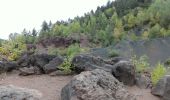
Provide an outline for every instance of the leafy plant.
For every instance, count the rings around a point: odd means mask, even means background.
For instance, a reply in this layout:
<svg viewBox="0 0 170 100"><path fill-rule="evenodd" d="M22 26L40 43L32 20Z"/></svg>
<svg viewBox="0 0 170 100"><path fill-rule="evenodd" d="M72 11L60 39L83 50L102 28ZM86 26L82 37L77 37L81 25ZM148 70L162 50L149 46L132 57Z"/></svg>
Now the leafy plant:
<svg viewBox="0 0 170 100"><path fill-rule="evenodd" d="M148 57L145 55L144 55L140 57L138 59L136 55L132 57L131 60L132 62L136 67L137 72L141 72L146 71L146 70L150 65L148 61Z"/></svg>
<svg viewBox="0 0 170 100"><path fill-rule="evenodd" d="M78 44L73 44L75 45L72 45L67 48L66 49L65 53L66 51L66 58L63 63L60 67L60 69L64 71L64 73L68 74L71 73L73 68L75 68L71 65L71 61L73 57L77 54L81 52L84 52L88 50L85 48L80 48Z"/></svg>
<svg viewBox="0 0 170 100"><path fill-rule="evenodd" d="M10 40L3 43L1 49L0 47L0 51L1 55L6 56L7 59L11 61L15 60L20 56L22 52L26 50L26 47L24 35L20 34L14 34L16 35L11 35L11 36Z"/></svg>
<svg viewBox="0 0 170 100"><path fill-rule="evenodd" d="M9 57L8 55L8 59L11 61L12 61L16 60L19 56L20 55L16 52L13 52Z"/></svg>
<svg viewBox="0 0 170 100"><path fill-rule="evenodd" d="M155 68L155 70L154 68L151 74L151 78L153 85L156 85L160 78L161 78L165 75L166 71L166 69L163 64L159 63L158 63Z"/></svg>
<svg viewBox="0 0 170 100"><path fill-rule="evenodd" d="M0 48L0 55L4 57L8 60L13 61L17 59L20 55L20 52L16 50L11 50L1 47Z"/></svg>
<svg viewBox="0 0 170 100"><path fill-rule="evenodd" d="M72 69L74 69L72 67L70 58L66 58L62 64L61 64L59 68L60 68L60 70L64 71L65 74L69 74L72 73Z"/></svg>
<svg viewBox="0 0 170 100"><path fill-rule="evenodd" d="M2 47L0 47L0 54L3 55L9 55L9 51Z"/></svg>

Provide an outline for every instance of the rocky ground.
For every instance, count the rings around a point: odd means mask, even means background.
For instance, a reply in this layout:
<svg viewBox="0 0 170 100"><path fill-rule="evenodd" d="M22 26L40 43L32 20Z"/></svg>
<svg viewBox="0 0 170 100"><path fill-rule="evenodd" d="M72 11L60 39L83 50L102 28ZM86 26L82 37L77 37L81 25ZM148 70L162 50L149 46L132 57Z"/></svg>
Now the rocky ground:
<svg viewBox="0 0 170 100"><path fill-rule="evenodd" d="M43 95L43 98L40 100L60 100L60 94L62 87L63 87L70 81L73 76L57 76L53 77L46 75L41 75L23 76L18 76L18 72L14 72L5 74L4 73L0 75L0 85L5 85L12 84L12 85L26 88L39 90ZM149 89L140 89L135 86L131 87L128 87L128 91L133 94L137 96L137 100L158 100L160 99L152 95L151 94Z"/></svg>

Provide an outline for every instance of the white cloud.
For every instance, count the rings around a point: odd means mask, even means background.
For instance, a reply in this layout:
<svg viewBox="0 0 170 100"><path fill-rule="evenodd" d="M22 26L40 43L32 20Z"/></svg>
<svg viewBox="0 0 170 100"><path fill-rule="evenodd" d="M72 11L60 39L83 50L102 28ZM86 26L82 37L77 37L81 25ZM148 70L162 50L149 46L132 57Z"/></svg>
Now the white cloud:
<svg viewBox="0 0 170 100"><path fill-rule="evenodd" d="M0 38L2 38L7 39L10 32L11 33L16 32L20 32L25 28L29 30L35 27L37 29L39 29L41 25L44 20L55 22L58 20L65 20L69 18L73 18L78 15L80 16L84 14L85 12L89 12L92 8L94 10L99 6L106 4L108 0L0 0Z"/></svg>

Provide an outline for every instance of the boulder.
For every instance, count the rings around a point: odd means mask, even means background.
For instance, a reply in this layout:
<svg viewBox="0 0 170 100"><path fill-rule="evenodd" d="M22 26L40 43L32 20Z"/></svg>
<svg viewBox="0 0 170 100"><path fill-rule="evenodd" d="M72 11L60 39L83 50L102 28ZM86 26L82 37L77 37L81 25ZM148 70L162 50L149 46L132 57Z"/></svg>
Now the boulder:
<svg viewBox="0 0 170 100"><path fill-rule="evenodd" d="M151 93L154 95L162 97L164 93L167 80L168 76L164 76L166 77L161 78L156 85L152 88Z"/></svg>
<svg viewBox="0 0 170 100"><path fill-rule="evenodd" d="M8 86L0 86L0 100L41 100L41 98L42 94L38 91L36 90L23 88L17 87L10 85Z"/></svg>
<svg viewBox="0 0 170 100"><path fill-rule="evenodd" d="M31 75L35 74L34 69L33 67L27 68L29 67L22 67L24 68L19 68L20 74L18 74L24 76Z"/></svg>
<svg viewBox="0 0 170 100"><path fill-rule="evenodd" d="M36 54L35 56L34 54L31 60L31 61L34 65L39 67L43 69L43 65L44 66L50 62L50 61L56 57L55 55L41 54Z"/></svg>
<svg viewBox="0 0 170 100"><path fill-rule="evenodd" d="M99 69L94 69L96 70L83 72L82 73L76 76L63 88L62 87L61 96L61 100L136 100L136 98L127 91L122 83L121 83L114 77L109 73L103 70Z"/></svg>
<svg viewBox="0 0 170 100"><path fill-rule="evenodd" d="M90 71L96 69L102 69L106 71L111 72L113 65L107 64L106 61L105 61L101 58L100 57L96 57L88 55L78 55L74 57L72 61L72 63L75 68L75 72L80 73L83 71Z"/></svg>
<svg viewBox="0 0 170 100"><path fill-rule="evenodd" d="M169 96L170 92L170 75L167 75L165 76L159 80L157 84L152 88L151 93L154 95L159 96L163 98L163 100L170 100L170 94Z"/></svg>
<svg viewBox="0 0 170 100"><path fill-rule="evenodd" d="M42 54L28 55L30 54L24 54L17 62L18 65L22 68L22 67L26 67L30 68L31 66L35 66L39 68L41 71L41 73L45 73L44 68L43 67L47 64L53 59L57 56L54 55Z"/></svg>
<svg viewBox="0 0 170 100"><path fill-rule="evenodd" d="M163 96L163 100L170 100L170 76L168 76L166 81L165 90Z"/></svg>
<svg viewBox="0 0 170 100"><path fill-rule="evenodd" d="M26 67L30 66L31 62L31 60L30 55L29 55L26 53L25 53L17 60L17 64L21 67Z"/></svg>
<svg viewBox="0 0 170 100"><path fill-rule="evenodd" d="M114 75L119 81L125 83L123 84L127 85L131 86L135 84L136 75L135 71L135 67L131 62L127 61L119 61L119 62L115 64L112 70L113 77Z"/></svg>
<svg viewBox="0 0 170 100"><path fill-rule="evenodd" d="M38 67L34 66L34 68L32 65L31 67L27 67L19 68L20 74L18 74L22 76L35 75L36 74L37 75L42 74L40 69Z"/></svg>
<svg viewBox="0 0 170 100"><path fill-rule="evenodd" d="M0 61L0 73L7 72L11 71L18 68L18 67L17 63L13 62L4 61Z"/></svg>
<svg viewBox="0 0 170 100"><path fill-rule="evenodd" d="M43 65L43 70L44 70L46 74L48 74L55 71L59 69L59 67L58 69L59 65L61 65L64 61L64 59L60 57L55 57L57 58L52 59L49 63L44 66Z"/></svg>

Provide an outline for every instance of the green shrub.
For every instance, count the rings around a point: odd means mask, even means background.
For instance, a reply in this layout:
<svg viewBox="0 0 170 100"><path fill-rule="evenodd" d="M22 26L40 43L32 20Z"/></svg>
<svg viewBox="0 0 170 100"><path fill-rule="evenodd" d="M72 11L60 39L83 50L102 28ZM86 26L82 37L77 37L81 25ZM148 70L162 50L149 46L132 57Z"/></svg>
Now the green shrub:
<svg viewBox="0 0 170 100"><path fill-rule="evenodd" d="M71 58L75 55L79 53L80 53L81 50L78 44L73 44L75 45L72 45L67 48L66 55Z"/></svg>
<svg viewBox="0 0 170 100"><path fill-rule="evenodd" d="M19 56L20 55L15 52L13 52L9 57L8 55L8 59L11 61L13 61L17 60L17 59Z"/></svg>
<svg viewBox="0 0 170 100"><path fill-rule="evenodd" d="M11 50L1 47L0 48L0 55L6 57L4 58L8 58L6 59L11 61L18 60L16 59L20 56L20 52L14 49L15 50Z"/></svg>
<svg viewBox="0 0 170 100"><path fill-rule="evenodd" d="M159 63L158 63L155 68L155 70L154 68L151 74L151 78L153 85L157 85L156 84L159 80L161 78L165 75L166 71L166 69L163 64Z"/></svg>
<svg viewBox="0 0 170 100"><path fill-rule="evenodd" d="M160 31L161 29L161 27L158 23L152 27L151 28L149 32L149 37L152 38L161 37Z"/></svg>
<svg viewBox="0 0 170 100"><path fill-rule="evenodd" d="M60 67L60 69L64 71L64 73L65 73L67 74L72 73L72 69L75 68L71 65L71 61L73 57L77 54L82 53L80 52L84 52L88 50L87 48L80 48L78 44L75 44L71 45L67 48L65 48L65 51L64 51L66 55L65 54L66 58L63 63Z"/></svg>
<svg viewBox="0 0 170 100"><path fill-rule="evenodd" d="M140 40L139 39L139 38L135 33L131 33L133 34L130 34L130 39L134 41Z"/></svg>
<svg viewBox="0 0 170 100"><path fill-rule="evenodd" d="M132 62L136 67L137 72L143 72L147 70L150 65L148 61L148 57L145 55L142 56L138 58L137 59L136 55L132 57L131 60Z"/></svg>
<svg viewBox="0 0 170 100"><path fill-rule="evenodd" d="M1 55L5 55L8 56L9 54L9 50L6 49L2 47L0 47L0 53Z"/></svg>
<svg viewBox="0 0 170 100"><path fill-rule="evenodd" d="M72 71L73 67L72 67L70 58L66 58L68 59L65 59L63 63L61 64L59 68L60 68L60 70L64 71L65 74L69 74L73 72Z"/></svg>

